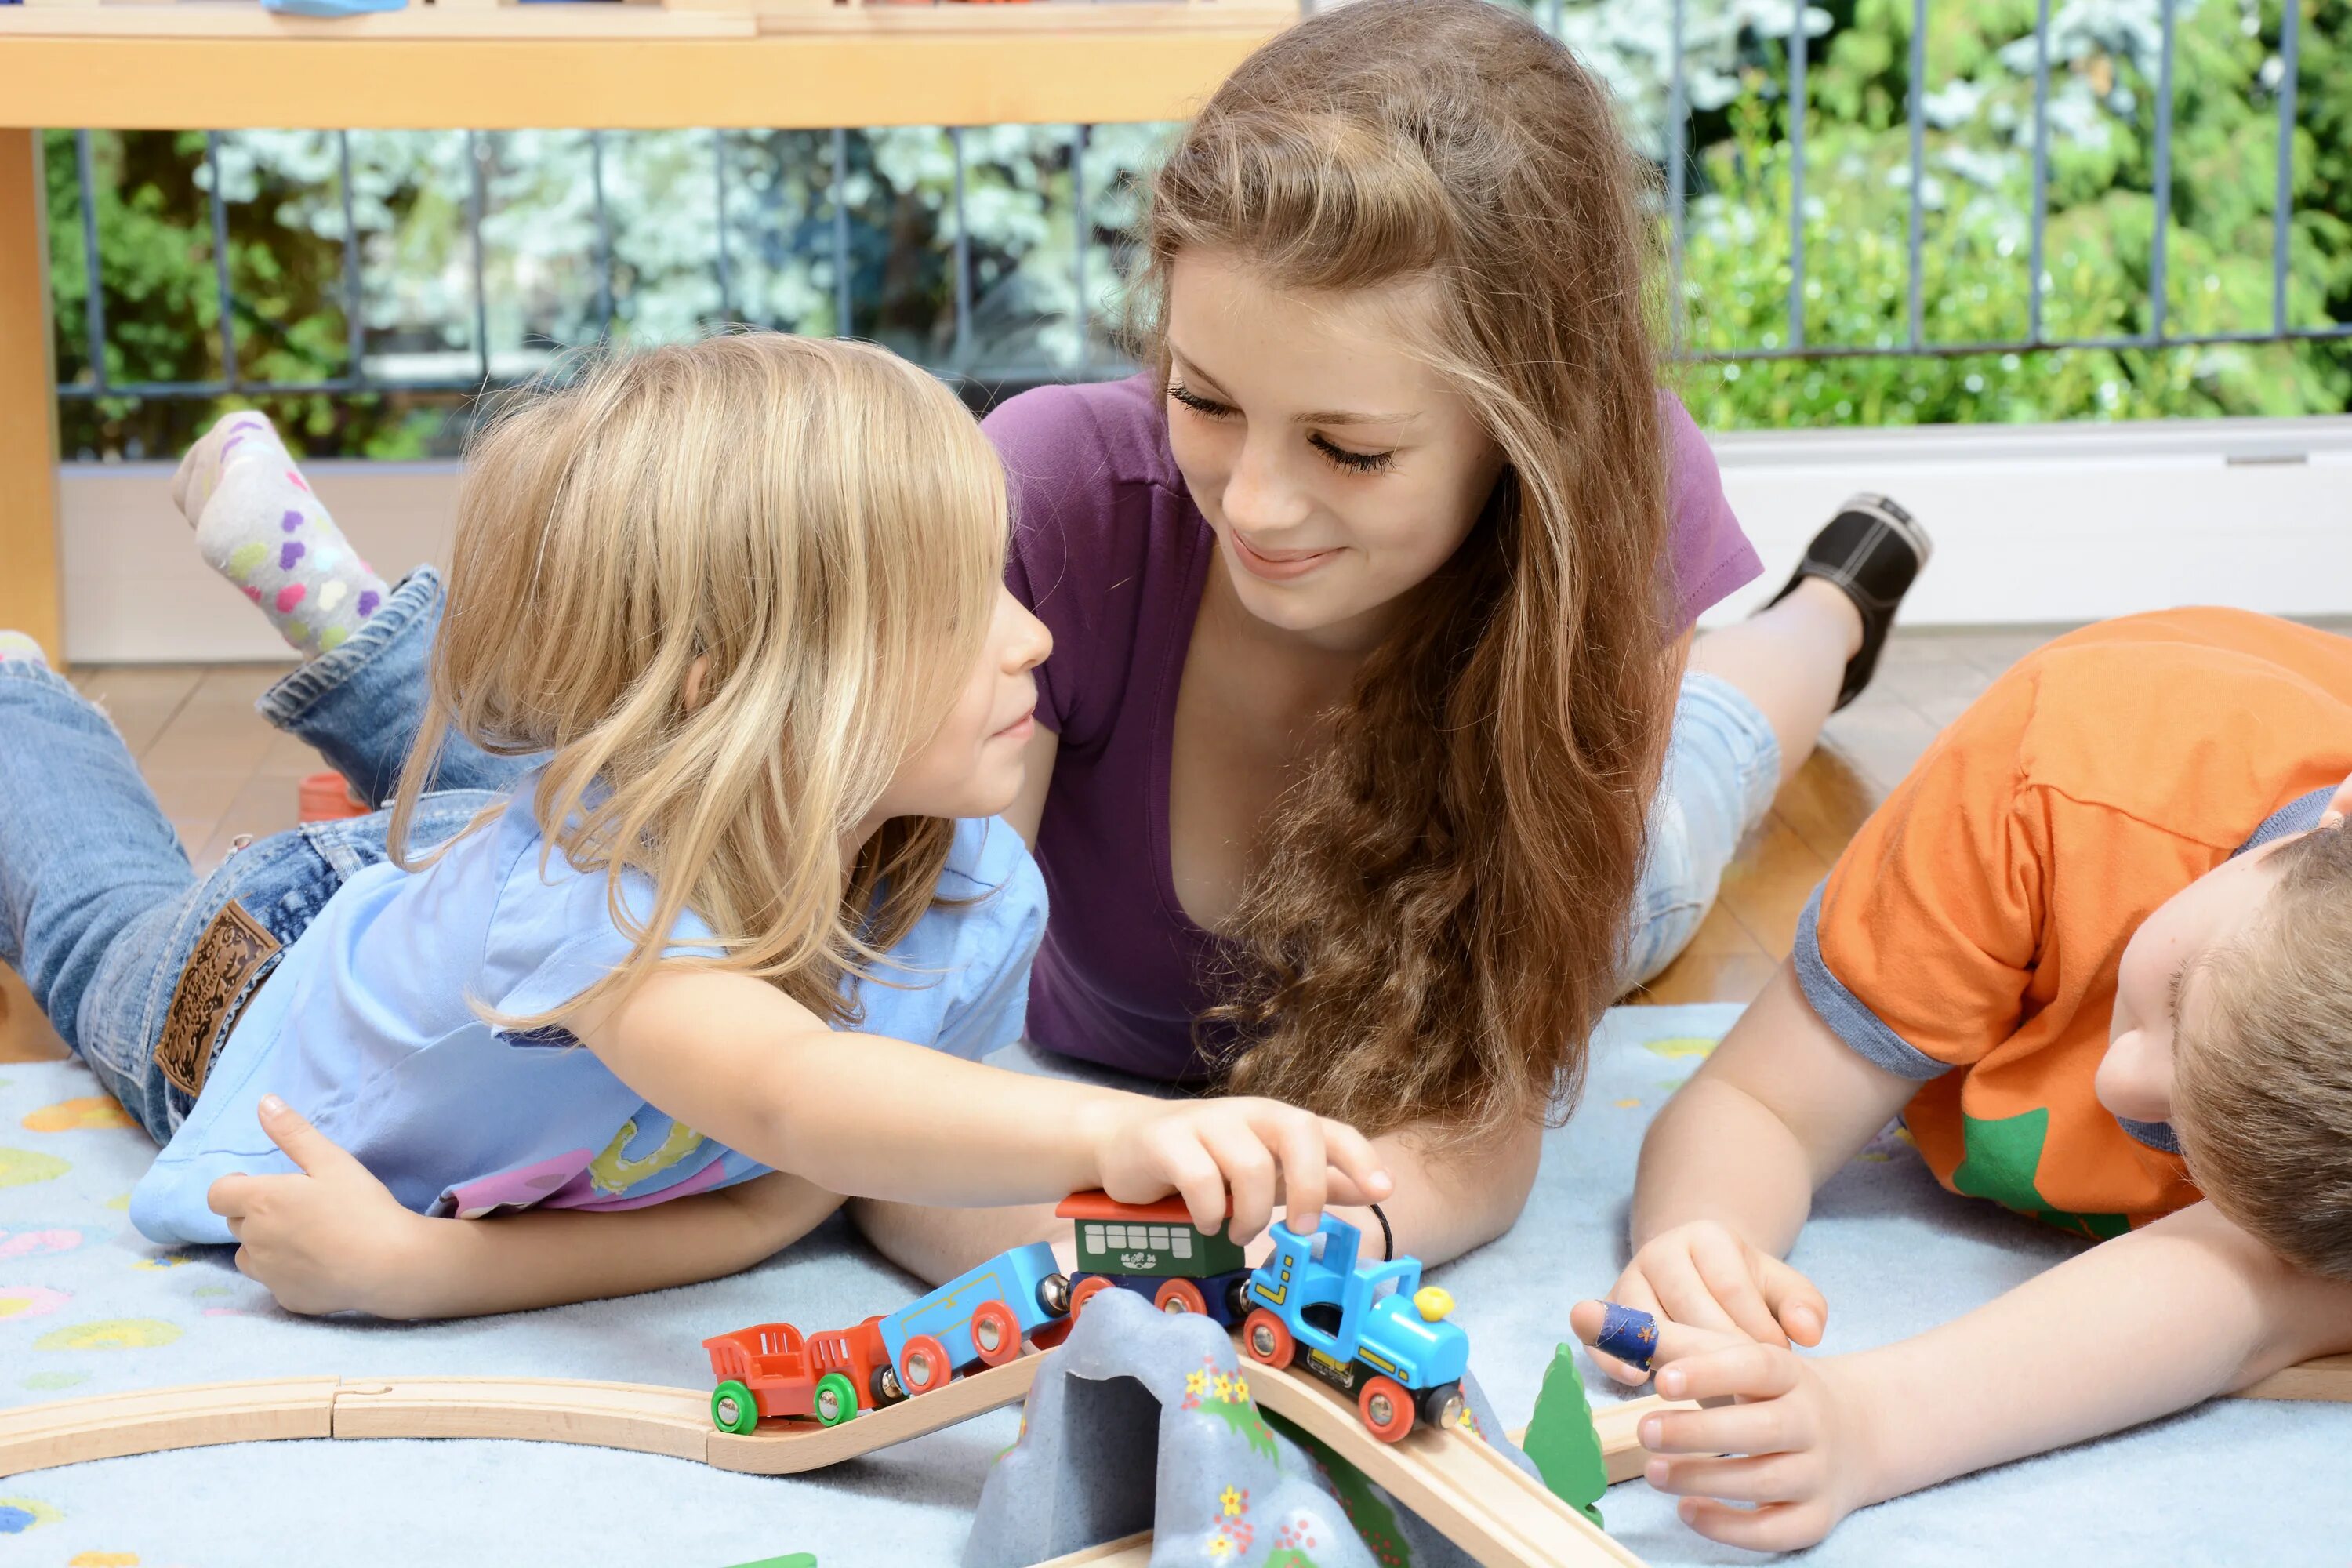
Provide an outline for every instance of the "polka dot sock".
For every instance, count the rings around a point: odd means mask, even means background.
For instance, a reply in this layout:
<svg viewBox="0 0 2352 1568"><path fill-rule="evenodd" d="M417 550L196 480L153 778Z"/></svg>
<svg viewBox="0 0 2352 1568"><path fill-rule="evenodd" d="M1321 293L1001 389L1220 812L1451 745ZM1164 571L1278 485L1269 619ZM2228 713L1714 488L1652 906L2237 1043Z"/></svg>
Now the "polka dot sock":
<svg viewBox="0 0 2352 1568"><path fill-rule="evenodd" d="M0 660L19 659L46 664L46 657L40 644L27 634L13 630L0 629Z"/></svg>
<svg viewBox="0 0 2352 1568"><path fill-rule="evenodd" d="M354 551L309 488L266 416L248 411L222 418L186 455L173 479L173 498L194 529L203 558L259 605L289 645L309 658L338 647L379 607L390 589Z"/></svg>

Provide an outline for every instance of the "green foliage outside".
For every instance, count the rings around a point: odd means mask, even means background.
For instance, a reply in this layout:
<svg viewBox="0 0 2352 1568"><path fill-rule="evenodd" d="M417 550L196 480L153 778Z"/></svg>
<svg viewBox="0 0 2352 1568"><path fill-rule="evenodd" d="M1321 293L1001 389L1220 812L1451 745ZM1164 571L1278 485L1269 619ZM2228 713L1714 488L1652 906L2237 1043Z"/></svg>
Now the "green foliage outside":
<svg viewBox="0 0 2352 1568"><path fill-rule="evenodd" d="M660 340L724 319L868 337L984 386L1115 373L1118 280L1137 187L1168 127L1099 126L1076 160L1070 127L993 126L961 134L973 307L962 339L955 331L955 142L936 128L847 132L807 132L353 133L351 201L363 258L362 336L370 375L439 390L61 401L62 447L69 458L154 458L176 453L223 407L258 402L310 453L402 458L454 451L484 363L505 384L608 331ZM1683 44L1689 132L1680 386L1702 425L1719 429L2342 412L2352 400L2352 351L2340 342L1909 355L1909 0L1839 0L1806 10L1803 343L1898 351L1881 357L1738 358L1787 348L1790 188L1787 38L1793 6L1776 0L1689 0ZM1920 328L1929 344L2028 338L2035 0L1937 0L1928 7ZM2053 6L2042 335L2109 338L2149 330L2160 0L2071 0ZM2272 201L2281 72L2278 0L2178 0L2165 322L2173 334L2267 332L2272 325ZM247 132L221 138L237 363L247 379L315 384L350 374L341 148L325 133ZM198 382L222 374L205 137L198 132L93 133L109 381ZM2352 0L2302 0L2287 321L2308 329L2352 316ZM1605 0L1561 8L1560 32L1625 103L1628 133L1664 161L1670 44L1665 0ZM60 380L87 384L88 303L74 136L47 137L51 269ZM479 173L483 253L475 257L467 222ZM612 245L609 289L596 237L598 189Z"/></svg>

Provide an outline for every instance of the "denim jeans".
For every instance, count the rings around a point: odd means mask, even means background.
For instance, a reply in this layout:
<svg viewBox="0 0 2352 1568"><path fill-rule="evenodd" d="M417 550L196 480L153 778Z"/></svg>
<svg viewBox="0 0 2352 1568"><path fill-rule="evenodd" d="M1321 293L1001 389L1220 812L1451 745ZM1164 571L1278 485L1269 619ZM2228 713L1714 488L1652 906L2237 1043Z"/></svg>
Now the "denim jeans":
<svg viewBox="0 0 2352 1568"><path fill-rule="evenodd" d="M1648 826L1648 848L1620 964L1620 982L1627 987L1645 982L1663 971L1689 942L1717 897L1723 875L1746 833L1763 818L1776 793L1780 763L1779 741L1760 710L1728 682L1711 675L1690 672L1681 683L1665 765Z"/></svg>
<svg viewBox="0 0 2352 1568"><path fill-rule="evenodd" d="M292 942L348 877L385 858L386 814L308 826L251 843L201 879L112 722L62 677L35 660L0 660L0 960L16 969L62 1038L161 1145L186 1116L194 1099L165 1079L153 1057L182 969L213 916L235 900L281 944ZM440 612L439 584L428 571L409 578L352 639L286 678L262 700L266 716L314 744L377 803L395 781L422 710L424 663ZM456 833L532 762L491 756L453 741L412 828L412 843L425 848Z"/></svg>

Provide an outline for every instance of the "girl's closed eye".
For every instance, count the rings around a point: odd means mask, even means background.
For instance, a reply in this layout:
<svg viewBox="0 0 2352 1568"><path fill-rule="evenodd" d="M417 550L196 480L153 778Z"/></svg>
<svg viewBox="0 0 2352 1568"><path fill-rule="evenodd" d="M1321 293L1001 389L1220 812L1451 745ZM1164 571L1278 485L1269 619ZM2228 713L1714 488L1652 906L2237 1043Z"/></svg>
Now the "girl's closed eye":
<svg viewBox="0 0 2352 1568"><path fill-rule="evenodd" d="M1381 472L1391 467L1396 455L1394 449L1367 453L1354 451L1339 447L1322 435L1317 434L1309 437L1310 444L1336 467L1349 472L1366 474Z"/></svg>
<svg viewBox="0 0 2352 1568"><path fill-rule="evenodd" d="M1192 391L1181 382L1171 382L1167 389L1169 396L1188 409L1204 417L1219 419L1233 416L1236 411L1228 405L1221 404Z"/></svg>

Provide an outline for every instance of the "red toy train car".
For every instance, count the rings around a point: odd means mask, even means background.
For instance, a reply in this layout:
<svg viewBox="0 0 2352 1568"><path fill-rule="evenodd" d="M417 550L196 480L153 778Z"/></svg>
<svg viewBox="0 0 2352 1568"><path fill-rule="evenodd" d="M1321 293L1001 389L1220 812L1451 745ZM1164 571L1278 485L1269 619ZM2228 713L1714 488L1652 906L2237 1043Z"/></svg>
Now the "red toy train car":
<svg viewBox="0 0 2352 1568"><path fill-rule="evenodd" d="M812 1417L827 1427L906 1397L883 1343L877 1315L852 1328L806 1334L790 1323L769 1323L740 1330L703 1342L718 1383L711 1398L712 1421L721 1430L740 1434L752 1432L763 1417Z"/></svg>

